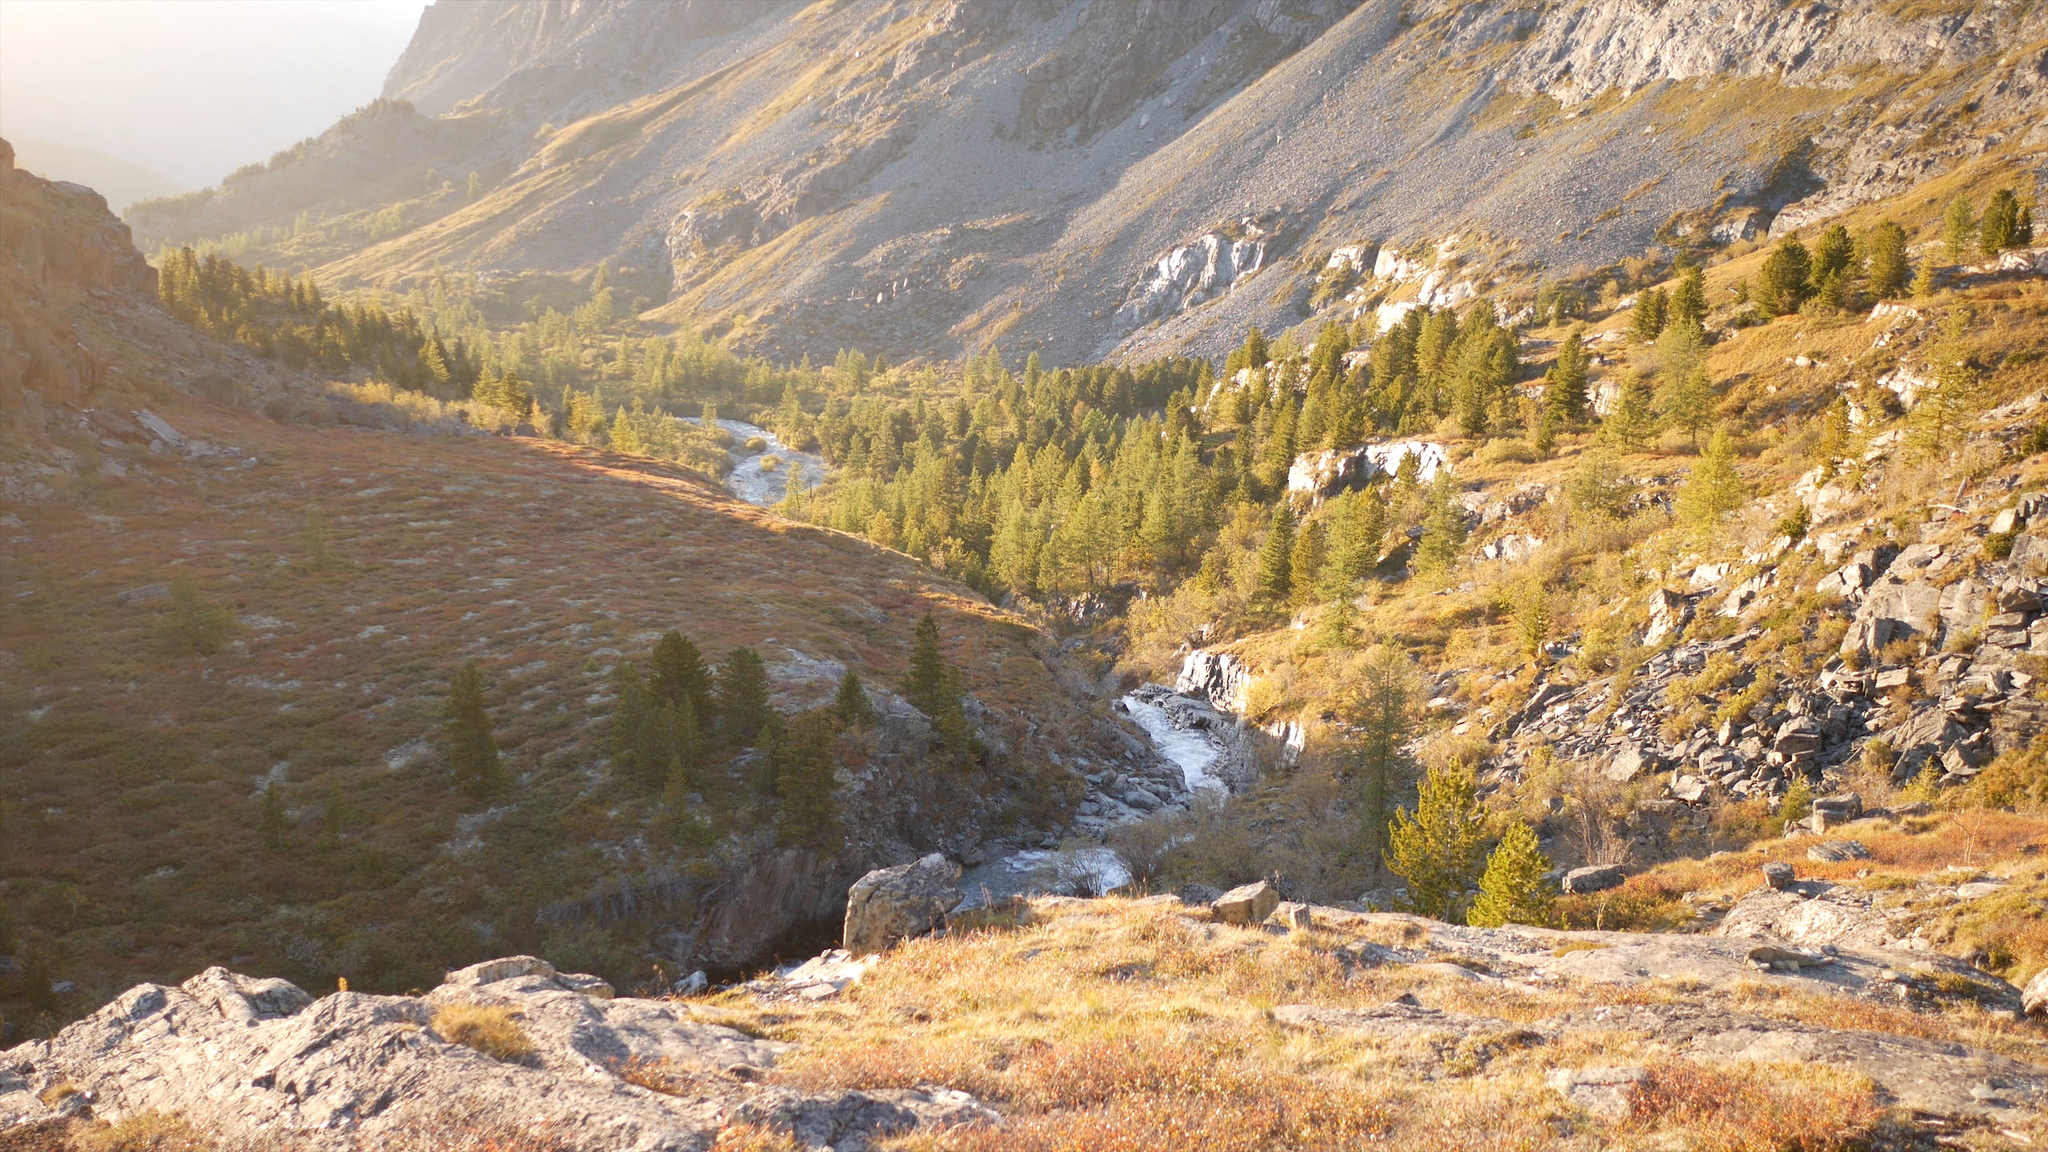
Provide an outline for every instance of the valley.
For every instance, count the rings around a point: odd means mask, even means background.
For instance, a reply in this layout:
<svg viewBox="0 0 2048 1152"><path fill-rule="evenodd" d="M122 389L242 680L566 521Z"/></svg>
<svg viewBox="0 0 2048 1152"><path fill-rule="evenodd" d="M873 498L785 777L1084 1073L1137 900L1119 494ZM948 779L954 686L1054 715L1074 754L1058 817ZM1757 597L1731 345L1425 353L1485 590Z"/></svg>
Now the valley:
<svg viewBox="0 0 2048 1152"><path fill-rule="evenodd" d="M95 191L0 166L0 1151L257 1152L278 1148L690 1152L1230 1149L2016 1150L2048 1139L2048 252L2035 223L2048 181L2048 24L2032 4L1496 2L1037 0L442 4L430 6L378 103L203 192L112 212Z"/></svg>

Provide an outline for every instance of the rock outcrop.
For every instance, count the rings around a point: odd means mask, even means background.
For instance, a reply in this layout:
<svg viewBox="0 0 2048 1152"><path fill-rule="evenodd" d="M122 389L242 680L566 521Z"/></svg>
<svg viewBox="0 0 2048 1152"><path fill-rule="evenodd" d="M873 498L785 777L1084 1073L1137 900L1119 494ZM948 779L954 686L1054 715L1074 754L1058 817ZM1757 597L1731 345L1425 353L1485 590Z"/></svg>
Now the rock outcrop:
<svg viewBox="0 0 2048 1152"><path fill-rule="evenodd" d="M871 871L853 884L848 892L842 946L856 958L881 952L895 942L924 934L943 924L945 916L965 899L957 884L963 872L960 866L935 852L910 864Z"/></svg>
<svg viewBox="0 0 2048 1152"><path fill-rule="evenodd" d="M544 1132L553 1147L601 1152L702 1152L736 1118L791 1134L804 1148L867 1149L870 1140L920 1127L992 1121L995 1115L961 1093L938 1089L895 1089L813 1096L754 1083L790 1046L695 1020L683 1003L612 996L603 980L560 973L544 961L523 955L461 969L423 998L340 991L318 1000L282 980L258 980L213 967L179 986L140 985L54 1036L0 1054L0 1135L10 1127L78 1113L113 1122L151 1112L169 1113L230 1137L283 1136L296 1148L339 1151L402 1136L428 1142L459 1125L471 1134ZM466 1011L487 1013L498 1034L493 1054L457 1042Z"/></svg>

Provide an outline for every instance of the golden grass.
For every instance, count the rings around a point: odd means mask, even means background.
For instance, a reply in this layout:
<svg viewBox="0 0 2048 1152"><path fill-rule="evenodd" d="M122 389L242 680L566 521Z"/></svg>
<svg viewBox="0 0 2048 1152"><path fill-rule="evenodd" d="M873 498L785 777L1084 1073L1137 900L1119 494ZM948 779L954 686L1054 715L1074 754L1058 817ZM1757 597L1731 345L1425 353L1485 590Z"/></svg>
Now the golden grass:
<svg viewBox="0 0 2048 1152"><path fill-rule="evenodd" d="M524 1063L533 1057L535 1049L519 1023L520 1015L504 1005L450 1004L435 1010L430 1025L444 1040L470 1048L501 1062Z"/></svg>
<svg viewBox="0 0 2048 1152"><path fill-rule="evenodd" d="M713 1002L724 1022L750 1013L768 1033L801 1046L773 1078L806 1091L939 1085L970 1092L1005 1114L1004 1126L900 1137L891 1148L937 1152L1029 1149L1086 1152L1192 1147L1237 1150L1391 1148L1433 1150L1553 1147L1563 1122L1603 1147L1685 1146L1705 1152L1850 1148L1884 1117L1867 1084L1828 1074L1769 1068L1708 1069L1656 1059L1652 1036L1569 1034L1553 1043L1532 1043L1512 1025L1629 998L1612 987L1522 989L1469 983L1399 967L1347 971L1336 951L1357 935L1325 930L1282 935L1193 921L1174 908L1111 899L1039 910L1030 925L906 942L836 1004L760 1006L735 993ZM1385 1038L1282 1027L1270 1013L1280 1003L1368 1008L1411 989L1427 1006L1507 1020L1512 1028ZM1610 1123L1581 1113L1543 1083L1552 1067L1634 1062L1655 1067L1638 1119ZM1697 998L1696 994L1660 986L1627 990L1647 1003Z"/></svg>

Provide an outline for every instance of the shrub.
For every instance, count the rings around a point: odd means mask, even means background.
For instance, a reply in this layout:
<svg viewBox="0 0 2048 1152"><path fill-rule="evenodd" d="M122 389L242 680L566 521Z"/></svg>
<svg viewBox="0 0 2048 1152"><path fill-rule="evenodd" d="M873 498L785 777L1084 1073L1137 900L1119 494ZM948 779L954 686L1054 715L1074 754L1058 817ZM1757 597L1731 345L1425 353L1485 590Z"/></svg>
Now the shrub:
<svg viewBox="0 0 2048 1152"><path fill-rule="evenodd" d="M445 1040L470 1048L501 1062L528 1063L536 1050L518 1022L518 1016L510 1009L501 1005L449 1004L437 1010L431 1020L431 1028Z"/></svg>

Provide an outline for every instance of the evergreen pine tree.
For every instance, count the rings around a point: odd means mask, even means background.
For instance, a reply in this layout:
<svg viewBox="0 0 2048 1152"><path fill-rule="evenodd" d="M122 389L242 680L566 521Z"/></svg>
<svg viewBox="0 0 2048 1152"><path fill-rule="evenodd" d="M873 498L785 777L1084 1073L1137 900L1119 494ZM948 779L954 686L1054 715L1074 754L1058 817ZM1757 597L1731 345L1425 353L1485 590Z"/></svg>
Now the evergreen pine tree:
<svg viewBox="0 0 2048 1152"><path fill-rule="evenodd" d="M449 744L455 787L464 794L475 799L490 799L504 788L506 780L484 701L484 678L480 668L474 660L464 663L453 681L444 729Z"/></svg>
<svg viewBox="0 0 2048 1152"><path fill-rule="evenodd" d="M1707 312L1703 269L1696 264L1688 263L1681 268L1678 281L1671 295L1667 324L1688 324L1703 327Z"/></svg>
<svg viewBox="0 0 2048 1152"><path fill-rule="evenodd" d="M1706 526L1723 515L1740 507L1748 500L1748 492L1735 467L1735 451L1726 430L1718 430L1714 435L1705 454L1700 457L1678 493L1676 509L1681 519L1695 526Z"/></svg>
<svg viewBox="0 0 2048 1152"><path fill-rule="evenodd" d="M1547 385L1544 399L1547 411L1561 426L1568 427L1584 421L1588 402L1588 357L1580 329L1575 328L1560 346L1556 362L1546 375Z"/></svg>
<svg viewBox="0 0 2048 1152"><path fill-rule="evenodd" d="M653 704L651 692L634 662L622 660L614 670L615 706L611 745L611 760L616 773L630 778L638 775L640 748Z"/></svg>
<svg viewBox="0 0 2048 1152"><path fill-rule="evenodd" d="M774 784L780 807L776 838L783 844L816 847L826 847L837 824L835 764L833 752L834 723L831 714L813 711L796 718L778 743Z"/></svg>
<svg viewBox="0 0 2048 1152"><path fill-rule="evenodd" d="M687 700L700 723L709 722L715 715L712 677L697 646L678 630L670 629L657 640L651 659L651 691L656 699L669 704Z"/></svg>
<svg viewBox="0 0 2048 1152"><path fill-rule="evenodd" d="M2000 252L2015 246L2019 223L2020 203L2011 189L2000 189L1991 199L1982 218L1979 229L1980 247L1985 256L1994 257Z"/></svg>
<svg viewBox="0 0 2048 1152"><path fill-rule="evenodd" d="M1826 278L1843 276L1848 273L1854 254L1854 244L1845 226L1838 223L1829 226L1817 241L1812 252L1810 278L1817 284Z"/></svg>
<svg viewBox="0 0 2048 1152"><path fill-rule="evenodd" d="M1275 510L1266 539L1259 552L1252 601L1255 608L1276 609L1289 604L1292 593L1292 562L1295 540L1295 520L1284 500Z"/></svg>
<svg viewBox="0 0 2048 1152"><path fill-rule="evenodd" d="M1541 851L1534 829L1519 819L1510 825L1493 851L1479 883L1479 894L1468 914L1467 923L1480 927L1500 927L1511 923L1545 927L1551 919L1552 901L1543 879L1552 863Z"/></svg>
<svg viewBox="0 0 2048 1152"><path fill-rule="evenodd" d="M1415 810L1397 810L1390 833L1386 862L1389 869L1407 882L1407 907L1415 913L1455 923L1464 897L1479 875L1483 837L1475 780L1469 770L1453 764L1429 770L1421 783Z"/></svg>
<svg viewBox="0 0 2048 1152"><path fill-rule="evenodd" d="M1879 299L1895 299L1908 288L1912 272L1907 252L1905 231L1900 226L1888 219L1874 227L1866 238L1864 268L1870 292Z"/></svg>
<svg viewBox="0 0 2048 1152"><path fill-rule="evenodd" d="M1387 851L1388 807L1394 783L1407 769L1406 745L1412 733L1411 704L1415 689L1414 665L1401 651L1378 644L1366 653L1358 687L1341 700L1340 709L1351 735L1346 747L1351 783L1359 816L1359 845L1362 858L1379 862Z"/></svg>
<svg viewBox="0 0 2048 1152"><path fill-rule="evenodd" d="M1306 607L1315 597L1327 556L1325 526L1320 520L1312 520L1299 530L1290 557L1289 584L1295 607Z"/></svg>
<svg viewBox="0 0 2048 1152"><path fill-rule="evenodd" d="M1972 208L1967 199L1959 196L1952 200L1943 217L1942 240L1951 263L1960 263L1969 256L1978 237L1978 224Z"/></svg>
<svg viewBox="0 0 2048 1152"><path fill-rule="evenodd" d="M1788 235L1767 258L1761 271L1755 297L1758 304L1770 315L1783 315L1796 312L1811 294L1811 259L1807 250L1796 237Z"/></svg>
<svg viewBox="0 0 2048 1152"><path fill-rule="evenodd" d="M833 714L844 727L855 730L863 730L873 721L874 715L872 704L857 672L849 666L842 677L833 706Z"/></svg>
<svg viewBox="0 0 2048 1152"><path fill-rule="evenodd" d="M1383 494L1376 488L1342 496L1330 515L1335 527L1324 572L1325 596L1331 599L1348 598L1356 583L1367 578L1378 565L1387 525L1387 505Z"/></svg>
<svg viewBox="0 0 2048 1152"><path fill-rule="evenodd" d="M1652 343L1664 329L1668 319L1669 304L1665 292L1660 288L1644 289L1639 295L1631 315L1631 337L1638 343Z"/></svg>
<svg viewBox="0 0 2048 1152"><path fill-rule="evenodd" d="M1416 553L1417 567L1421 573L1439 575L1450 570L1460 557L1466 536L1466 513L1455 498L1456 492L1447 469L1440 469L1428 492L1422 524L1423 534Z"/></svg>
<svg viewBox="0 0 2048 1152"><path fill-rule="evenodd" d="M1914 298L1924 299L1932 297L1937 292L1936 267L1931 255L1922 258L1911 284L1911 292Z"/></svg>
<svg viewBox="0 0 2048 1152"><path fill-rule="evenodd" d="M723 730L741 744L751 743L770 718L767 677L764 663L753 648L742 646L732 650L720 664L714 677L718 719Z"/></svg>
<svg viewBox="0 0 2048 1152"><path fill-rule="evenodd" d="M940 630L933 615L927 612L914 631L909 671L905 684L905 700L929 717L935 717L947 709L946 695L950 679L940 644Z"/></svg>

